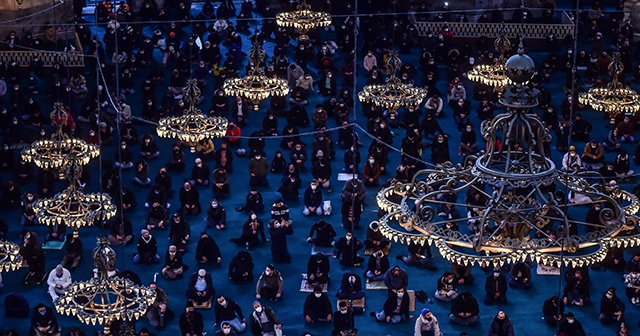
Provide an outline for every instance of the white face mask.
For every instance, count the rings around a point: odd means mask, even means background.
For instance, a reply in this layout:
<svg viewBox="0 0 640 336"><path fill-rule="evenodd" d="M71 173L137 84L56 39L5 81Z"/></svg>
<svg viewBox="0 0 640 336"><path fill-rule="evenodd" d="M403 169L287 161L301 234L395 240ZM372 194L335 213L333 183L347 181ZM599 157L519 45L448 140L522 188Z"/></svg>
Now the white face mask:
<svg viewBox="0 0 640 336"><path fill-rule="evenodd" d="M220 303L221 305L226 307L227 306L227 302L228 301L224 300Z"/></svg>
<svg viewBox="0 0 640 336"><path fill-rule="evenodd" d="M346 309L344 310L340 310L340 313L343 314L347 314L347 310Z"/></svg>
<svg viewBox="0 0 640 336"><path fill-rule="evenodd" d="M606 296L608 299L612 299L613 297L614 296L610 294L606 294Z"/></svg>
<svg viewBox="0 0 640 336"><path fill-rule="evenodd" d="M369 161L370 164L374 164L375 162L376 161L372 159L370 160Z"/></svg>
<svg viewBox="0 0 640 336"><path fill-rule="evenodd" d="M228 335L226 334L230 334L231 328L222 328L222 330L223 334Z"/></svg>
<svg viewBox="0 0 640 336"><path fill-rule="evenodd" d="M255 310L257 313L261 313L263 309L260 305L259 307L256 307Z"/></svg>
<svg viewBox="0 0 640 336"><path fill-rule="evenodd" d="M316 293L314 294L316 298L319 298L323 295L320 293Z"/></svg>
<svg viewBox="0 0 640 336"><path fill-rule="evenodd" d="M251 219L255 220L256 218L257 220L257 215L253 214L251 215Z"/></svg>
<svg viewBox="0 0 640 336"><path fill-rule="evenodd" d="M256 161L257 160L260 160L261 158L261 156L255 156Z"/></svg>
<svg viewBox="0 0 640 336"><path fill-rule="evenodd" d="M318 189L317 188L317 186L315 185L311 185L311 189L314 190Z"/></svg>
<svg viewBox="0 0 640 336"><path fill-rule="evenodd" d="M404 293L402 292L398 292L397 294L398 298L402 298L404 295Z"/></svg>
<svg viewBox="0 0 640 336"><path fill-rule="evenodd" d="M571 324L573 324L575 320L573 319L567 319L567 322Z"/></svg>
<svg viewBox="0 0 640 336"><path fill-rule="evenodd" d="M346 240L348 241L352 239L352 236L345 236Z"/></svg>
<svg viewBox="0 0 640 336"><path fill-rule="evenodd" d="M494 277L499 277L500 275L500 273L499 272L495 272L493 273Z"/></svg>

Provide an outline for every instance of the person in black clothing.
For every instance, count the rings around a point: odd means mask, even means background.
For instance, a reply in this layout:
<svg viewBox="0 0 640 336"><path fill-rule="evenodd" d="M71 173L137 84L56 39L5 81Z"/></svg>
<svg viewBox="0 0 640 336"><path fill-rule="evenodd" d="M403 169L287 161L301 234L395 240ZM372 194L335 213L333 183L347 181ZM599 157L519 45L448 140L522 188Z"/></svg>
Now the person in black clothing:
<svg viewBox="0 0 640 336"><path fill-rule="evenodd" d="M133 167L133 161L132 163L133 155L129 149L125 141L121 141L120 145L120 149L115 152L115 160L114 167L123 169L127 169Z"/></svg>
<svg viewBox="0 0 640 336"><path fill-rule="evenodd" d="M204 303L208 301L215 296L215 288L214 290L211 274L202 269L190 276L188 288L186 294L189 299L194 302L200 304Z"/></svg>
<svg viewBox="0 0 640 336"><path fill-rule="evenodd" d="M542 311L544 320L549 326L554 327L558 325L562 320L564 316L564 303L557 296L553 296L545 301L543 305Z"/></svg>
<svg viewBox="0 0 640 336"><path fill-rule="evenodd" d="M315 286L313 292L308 295L305 301L303 308L303 314L307 323L322 322L330 322L332 317L332 310L331 303L328 297L322 290L321 286Z"/></svg>
<svg viewBox="0 0 640 336"><path fill-rule="evenodd" d="M409 296L405 294L405 288L400 288L396 293L390 292L388 297L383 306L383 310L376 312L371 312L370 315L375 317L377 321L395 324L402 322L403 317L408 320L414 317L409 314Z"/></svg>
<svg viewBox="0 0 640 336"><path fill-rule="evenodd" d="M200 214L202 210L200 204L199 197L199 193L196 188L193 188L189 182L185 182L184 186L180 191L180 197L181 207L180 211L185 215L196 215Z"/></svg>
<svg viewBox="0 0 640 336"><path fill-rule="evenodd" d="M497 315L493 319L488 331L487 336L514 336L514 331L513 326L507 315L503 311L499 311Z"/></svg>
<svg viewBox="0 0 640 336"><path fill-rule="evenodd" d="M466 326L476 323L479 319L479 307L476 299L468 292L463 292L453 300L449 317L450 321L453 323Z"/></svg>
<svg viewBox="0 0 640 336"><path fill-rule="evenodd" d="M216 303L214 306L214 312L216 317L216 321L214 326L224 326L225 323L229 325L236 333L241 333L245 331L246 325L246 321L243 315L242 310L238 304L234 301L224 297L221 295L217 297Z"/></svg>
<svg viewBox="0 0 640 336"><path fill-rule="evenodd" d="M262 194L256 189L252 188L250 192L246 198L245 206L236 208L237 211L251 212L258 213L262 213L265 207L264 207Z"/></svg>
<svg viewBox="0 0 640 336"><path fill-rule="evenodd" d="M495 269L492 275L491 275L486 278L485 287L486 295L484 301L485 305L490 305L494 303L506 304L507 300L506 293L508 289L507 280L505 276L501 274L499 269Z"/></svg>
<svg viewBox="0 0 640 336"><path fill-rule="evenodd" d="M233 282L246 282L253 281L253 271L254 265L253 260L249 252L245 251L240 251L231 261L229 266L228 273L229 280Z"/></svg>
<svg viewBox="0 0 640 336"><path fill-rule="evenodd" d="M215 151L214 155L214 159L216 163L216 168L224 168L227 172L231 172L233 169L233 153L227 149L227 143L222 143L219 148Z"/></svg>
<svg viewBox="0 0 640 336"><path fill-rule="evenodd" d="M258 237L261 237L263 242L269 242L265 235L263 222L257 218L257 215L253 212L249 213L249 218L244 224L242 230L242 235L238 238L233 238L229 241L235 242L238 246L244 246L248 248L252 248L258 246L260 242Z"/></svg>
<svg viewBox="0 0 640 336"><path fill-rule="evenodd" d="M365 260L358 254L358 250L362 249L363 244L354 236L352 231L347 231L345 237L340 238L336 244L336 248L337 252L333 257L335 260L340 258L340 264L347 266L356 266L362 263Z"/></svg>
<svg viewBox="0 0 640 336"><path fill-rule="evenodd" d="M182 336L201 336L204 328L204 324L202 315L198 312L194 311L194 307L192 302L188 301L186 304L185 311L180 317L179 322L180 331Z"/></svg>
<svg viewBox="0 0 640 336"><path fill-rule="evenodd" d="M150 234L148 230L143 229L139 238L137 242L137 249L138 253L133 258L134 263L139 263L141 262L146 264L155 263L159 262L160 258L157 252L157 242L155 238Z"/></svg>
<svg viewBox="0 0 640 336"><path fill-rule="evenodd" d="M582 270L577 269L575 272L573 277L568 279L563 292L563 301L565 306L570 303L575 305L582 306L589 300L589 293L590 283L588 275L584 275Z"/></svg>
<svg viewBox="0 0 640 336"><path fill-rule="evenodd" d="M207 164L203 162L201 158L195 158L195 165L193 166L189 182L192 186L197 185L208 186L210 182L209 179L210 170Z"/></svg>
<svg viewBox="0 0 640 336"><path fill-rule="evenodd" d="M35 336L54 335L60 332L56 317L53 310L49 308L42 303L39 303L34 309L32 314L31 325L29 335Z"/></svg>
<svg viewBox="0 0 640 336"><path fill-rule="evenodd" d="M307 238L307 242L310 242L319 247L332 247L334 242L334 238L336 235L336 233L332 226L324 220L320 220L312 226L309 233L309 237ZM315 232L317 238L313 238Z"/></svg>
<svg viewBox="0 0 640 336"><path fill-rule="evenodd" d="M600 306L600 312L599 319L602 323L619 322L624 322L625 305L621 299L616 296L616 288L611 287L603 294L601 299Z"/></svg>
<svg viewBox="0 0 640 336"><path fill-rule="evenodd" d="M565 318L560 321L559 326L559 334L563 334L567 336L585 336L586 334L580 322L576 320L572 312L568 312Z"/></svg>
<svg viewBox="0 0 640 336"><path fill-rule="evenodd" d="M65 254L60 264L64 267L68 261L72 261L72 265L70 271L73 272L78 267L83 255L82 250L83 245L81 240L80 240L77 231L72 234L67 234L65 245Z"/></svg>
<svg viewBox="0 0 640 336"><path fill-rule="evenodd" d="M362 290L362 286L361 277L354 273L348 272L344 273L341 281L341 286L338 291L336 295L337 298L342 299L354 300L362 298L366 295L364 293Z"/></svg>
<svg viewBox="0 0 640 336"><path fill-rule="evenodd" d="M182 278L182 275L186 267L182 261L182 254L177 252L177 248L175 245L171 245L165 255L165 262L164 266L162 270L162 275L169 280L173 280L178 278Z"/></svg>
<svg viewBox="0 0 640 336"><path fill-rule="evenodd" d="M439 134L436 139L433 143L431 148L432 152L431 156L431 160L435 165L440 165L450 160L450 156L448 144L448 141L443 134Z"/></svg>
<svg viewBox="0 0 640 336"><path fill-rule="evenodd" d="M334 328L331 332L331 336L341 336L346 332L353 329L354 323L354 316L353 311L349 308L346 302L342 301L339 304L339 309L335 312L333 316Z"/></svg>
<svg viewBox="0 0 640 336"><path fill-rule="evenodd" d="M133 233L132 222L128 217L123 215L124 216L118 216L111 219L110 231L110 235L108 237L109 244L117 246L120 245L128 245L133 239Z"/></svg>
<svg viewBox="0 0 640 336"><path fill-rule="evenodd" d="M321 252L310 256L307 266L307 278L310 285L324 284L329 282L329 278L330 266L329 258Z"/></svg>
<svg viewBox="0 0 640 336"><path fill-rule="evenodd" d="M220 249L214 239L205 232L201 232L200 239L198 242L196 250L196 260L201 263L214 263L218 264L222 261Z"/></svg>
<svg viewBox="0 0 640 336"><path fill-rule="evenodd" d="M408 256L399 256L398 258L403 260L408 266L414 265L425 269L434 271L438 268L432 264L432 259L433 257L430 250L430 246L426 243L418 244L411 242L408 246Z"/></svg>
<svg viewBox="0 0 640 336"><path fill-rule="evenodd" d="M293 230L291 226L291 221L284 219L279 220L275 219L270 222L269 227L269 231L271 239L271 249L273 261L277 263L287 263L291 262L291 256L287 248L287 240L286 236L294 234Z"/></svg>
<svg viewBox="0 0 640 336"><path fill-rule="evenodd" d="M209 208L208 208L206 220L208 226L214 227L219 230L226 229L226 212L224 206L220 205L217 199L213 199Z"/></svg>
<svg viewBox="0 0 640 336"><path fill-rule="evenodd" d="M182 218L182 215L177 212L169 222L170 227L169 238L173 245L175 245L178 247L178 251L182 253L187 250L187 245L190 239L190 226L188 222Z"/></svg>

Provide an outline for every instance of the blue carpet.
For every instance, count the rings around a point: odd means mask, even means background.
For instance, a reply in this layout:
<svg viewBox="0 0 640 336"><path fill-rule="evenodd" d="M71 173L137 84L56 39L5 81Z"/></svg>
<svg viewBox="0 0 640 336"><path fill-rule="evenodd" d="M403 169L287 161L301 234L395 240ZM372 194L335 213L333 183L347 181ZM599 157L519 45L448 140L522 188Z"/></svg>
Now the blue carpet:
<svg viewBox="0 0 640 336"><path fill-rule="evenodd" d="M518 336L550 335L555 332L541 320L542 303L547 298L558 293L564 284L562 277L533 275L533 288L527 291L510 289L508 293L509 303L503 306L480 306L480 322L471 328L451 325L447 318L450 308L449 303L417 304L417 311L428 306L440 321L444 335L457 335L463 331L473 335L484 335L493 317L500 310L505 310L513 322ZM187 218L194 238L206 230L222 248L223 260L220 266L205 266L213 275L216 292L237 301L248 316L255 296L255 283L240 285L231 284L227 278L227 268L232 257L242 249L229 242L229 238L238 237L247 215L237 213L234 208L243 204L248 188L248 158L236 158L231 178L232 194L219 201L227 209L228 225L226 230L207 229L202 215ZM274 309L284 323L285 335L300 335L306 330L318 335L328 335L332 327L324 324L306 324L302 315L302 307L307 293L299 292L300 274L305 272L311 246L306 241L310 227L320 218L302 216L302 202L289 203L295 234L288 239L289 250L294 258L292 264L275 264L284 276L285 286L284 298L276 302L262 302ZM617 326L604 326L597 320L600 295L610 286L617 286L619 295L624 297L621 273L605 270L591 271L593 303L581 308L568 307L583 324L588 335L612 335ZM21 269L16 272L3 274L5 287L0 300L13 290L27 297L33 308L39 301L50 305L50 298L46 292L46 286L26 287L20 283L27 269ZM409 289L422 289L431 296L436 288L436 280L451 267L433 248L438 272L403 267L410 273ZM135 243L125 247L115 247L118 257L117 266L119 270L131 270L137 273L145 285L152 281L156 272L160 272L162 265L133 265L132 257L136 250ZM356 317L356 326L362 335L410 335L413 329L413 321L393 326L373 322L373 318L366 315ZM337 181L337 174L343 170L342 158L344 150L335 145L337 152L336 158L332 163L334 193L323 195L332 201L334 209L332 216L322 217L333 225L340 237L346 233L341 225L339 193L343 183ZM73 275L74 280L90 279L93 264L89 257L97 236L109 234L106 230L93 227L80 229L80 235L84 243L85 259ZM133 170L122 170L122 182L135 192L139 206L127 215L133 221L135 240L143 226L146 210L143 206L149 189L132 184ZM171 309L179 314L183 311L188 278L169 282L158 276L158 285L168 293ZM251 251L256 267L253 273L257 278L266 265L272 262L269 244L264 244ZM554 105L558 108L564 96L562 87L565 80L564 73L555 73L546 87L552 94ZM609 131L605 127L608 122L595 112L583 112L584 117L594 124L593 138L603 141ZM446 132L452 134L450 147L454 164L461 160L455 155L459 137L451 118L451 112L447 109L447 117L440 121ZM261 188L267 208L280 195L275 191L280 184L281 174L268 174L270 188ZM376 219L375 188L368 188L362 221L365 225ZM19 212L4 210L2 218L10 224L8 239L17 242L21 228L18 223ZM155 138L161 145L161 156L150 162L152 178L167 159L172 140ZM476 284L469 286L461 286L460 291L468 290L481 302L484 295L484 271L475 267ZM262 102L260 112L250 112L248 126L243 128L243 134L248 135L259 128L269 102ZM387 293L380 290L367 290L367 312L381 309ZM331 270L330 297L337 291L342 273L351 270L333 261ZM97 192L102 172L96 159L90 165L90 181L86 192ZM25 336L29 320L0 318L0 327L12 327ZM628 306L626 316L632 334L640 332L636 325L640 312L623 297ZM190 171L195 156L186 151L187 172L173 175L174 189L178 189ZM62 259L63 251L51 249L46 251L47 270L51 270ZM183 260L190 266L188 275L202 267L194 261L195 240ZM154 231L162 256L168 246L168 231ZM204 94L206 98L199 108L208 112L214 81L209 78ZM137 93L127 98L135 116L140 114L141 96ZM160 335L179 335L177 318L170 321ZM406 247L395 242L390 253L392 267L397 261L394 256L406 253ZM205 319L206 331L213 335L213 311L201 311ZM418 65L419 49L414 48L411 54L401 55L403 61ZM201 205L206 206L212 198L211 188L200 188ZM277 140L267 140L267 158L271 159L279 148ZM80 323L72 317L59 317L59 321L65 330ZM532 56L538 65L546 55L543 49L532 49ZM388 168L393 170L399 163L399 153L391 152ZM114 145L102 149L105 160L114 158ZM38 96L43 111L48 111L51 106L43 93ZM405 130L396 129L394 146L399 147ZM319 95L310 96L310 110L323 100ZM149 125L138 124L139 135L153 132ZM364 157L370 141L363 133L359 135L365 145L360 151ZM555 140L552 144L554 162L560 164L562 154L555 150ZM91 89L96 87L95 71L87 77ZM312 179L308 169L302 175L303 187ZM366 125L358 106L355 120L361 125ZM136 78L136 89L140 85L148 70L144 70ZM44 226L32 228L43 238L47 230ZM161 98L168 81L156 91L157 101ZM445 92L448 83L443 79L437 85L440 91ZM170 200L173 212L179 203L177 195ZM354 232L360 240L365 240L365 229ZM72 104L76 116L82 101L76 100ZM633 153L633 144L626 144L622 146L627 153ZM365 84L364 74L358 77L358 90ZM1 172L3 182L12 178L10 172ZM35 188L32 182L19 187L24 191ZM80 326L89 333L98 330L98 327ZM441 65L439 78L446 78L446 68ZM274 42L268 41L265 47L269 56ZM137 328L148 326L147 319L137 322ZM145 35L150 35L155 28L149 25L144 30ZM479 121L473 113L472 124L479 130ZM156 50L153 57L160 63L162 55ZM311 145L313 139L306 135L301 140ZM278 117L281 129L286 123L283 117ZM329 119L328 127L336 126L335 120ZM335 38L335 34L323 32L323 36ZM269 214L262 214L260 218L268 222ZM240 33L246 43L250 34ZM473 87L468 81L465 85L469 93ZM426 150L422 157L428 160L430 152ZM613 160L615 156L607 152L607 160ZM356 273L363 273L364 267L354 269ZM338 64L345 58L339 51ZM303 132L312 131L310 126L299 130ZM58 182L57 190L64 188L64 183ZM635 250L629 249L626 254L629 258ZM383 176L384 181L392 177L388 174ZM97 30L103 35L104 26ZM215 140L216 148L222 140ZM133 146L133 152L137 154L137 146ZM473 101L472 111L478 102ZM243 139L243 148L248 146Z"/></svg>

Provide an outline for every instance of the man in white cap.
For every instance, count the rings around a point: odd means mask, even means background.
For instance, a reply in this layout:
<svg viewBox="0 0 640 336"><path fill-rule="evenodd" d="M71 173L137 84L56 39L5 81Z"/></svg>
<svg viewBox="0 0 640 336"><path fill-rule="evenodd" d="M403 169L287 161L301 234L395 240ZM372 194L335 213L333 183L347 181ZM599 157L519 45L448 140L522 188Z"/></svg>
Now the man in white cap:
<svg viewBox="0 0 640 336"><path fill-rule="evenodd" d="M72 282L70 272L61 265L57 265L55 269L51 271L48 278L47 283L49 287L48 291L52 298L54 301L59 295L63 294L66 289Z"/></svg>
<svg viewBox="0 0 640 336"><path fill-rule="evenodd" d="M190 300L197 304L201 304L210 300L214 296L215 292L213 287L212 278L210 274L203 269L200 269L199 271L191 275L189 282L189 286L187 291L187 295Z"/></svg>

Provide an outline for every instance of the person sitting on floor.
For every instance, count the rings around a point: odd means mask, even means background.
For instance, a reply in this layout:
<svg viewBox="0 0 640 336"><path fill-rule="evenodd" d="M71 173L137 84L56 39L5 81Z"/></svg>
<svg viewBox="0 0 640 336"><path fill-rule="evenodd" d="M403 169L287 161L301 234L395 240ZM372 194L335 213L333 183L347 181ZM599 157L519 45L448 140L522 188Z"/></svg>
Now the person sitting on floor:
<svg viewBox="0 0 640 336"><path fill-rule="evenodd" d="M258 280L256 287L256 298L259 299L263 298L271 300L275 300L280 299L283 293L284 285L283 279L279 271L276 270L274 265L269 264Z"/></svg>
<svg viewBox="0 0 640 336"><path fill-rule="evenodd" d="M57 265L55 269L49 273L49 276L47 280L48 287L48 292L51 296L52 300L55 301L58 297L58 296L63 294L68 286L71 285L72 281L70 272L61 265Z"/></svg>
<svg viewBox="0 0 640 336"><path fill-rule="evenodd" d="M409 296L405 294L405 288L400 288L396 293L390 292L388 297L383 306L383 309L377 312L371 312L371 316L375 317L377 321L395 324L399 323L403 321L403 317L407 320L414 318L409 313Z"/></svg>
<svg viewBox="0 0 640 336"><path fill-rule="evenodd" d="M217 244L214 239L205 232L202 232L196 248L196 254L195 259L200 263L211 263L220 264L222 260L220 250Z"/></svg>
<svg viewBox="0 0 640 336"><path fill-rule="evenodd" d="M215 289L214 289L211 275L203 269L201 269L196 273L195 273L190 276L188 289L187 294L188 299L192 301L196 304L200 305L210 300L215 294Z"/></svg>
<svg viewBox="0 0 640 336"><path fill-rule="evenodd" d="M530 279L531 279L531 267L526 263L522 262L518 262L513 264L511 269L510 274L508 281L509 285L513 287L528 289L532 286Z"/></svg>
<svg viewBox="0 0 640 336"><path fill-rule="evenodd" d="M253 280L253 271L254 265L253 260L249 252L245 251L240 251L231 261L228 270L228 276L229 280L235 283L246 282Z"/></svg>
<svg viewBox="0 0 640 336"><path fill-rule="evenodd" d="M375 281L383 281L390 266L388 258L383 251L380 250L373 253L370 257L365 275L369 279Z"/></svg>
<svg viewBox="0 0 640 336"><path fill-rule="evenodd" d="M307 279L309 284L313 286L320 284L325 284L329 282L329 278L330 266L329 258L321 252L310 256L307 267Z"/></svg>
<svg viewBox="0 0 640 336"><path fill-rule="evenodd" d="M226 324L230 326L236 333L243 333L246 328L246 321L243 315L242 309L240 307L236 302L221 295L217 297L216 303L214 306L214 311L216 318L215 326L222 326L223 330Z"/></svg>
<svg viewBox="0 0 640 336"><path fill-rule="evenodd" d="M441 301L448 302L455 300L458 296L456 289L456 284L454 280L454 275L450 272L445 272L438 281L437 286L437 290L435 293L435 298Z"/></svg>
<svg viewBox="0 0 640 336"><path fill-rule="evenodd" d="M330 322L332 318L332 308L331 303L327 295L323 293L322 289L319 285L314 287L313 293L309 294L306 299L303 308L303 314L307 323L324 322Z"/></svg>
<svg viewBox="0 0 640 336"><path fill-rule="evenodd" d="M471 293L467 292L463 292L453 300L449 317L450 321L455 324L461 325L468 326L475 323L479 320L479 308L477 300L473 297Z"/></svg>

